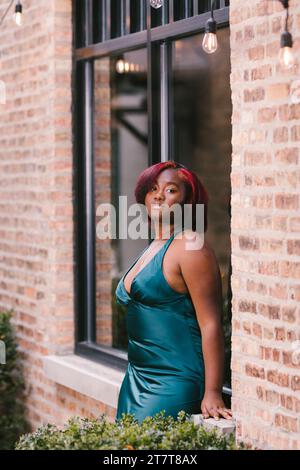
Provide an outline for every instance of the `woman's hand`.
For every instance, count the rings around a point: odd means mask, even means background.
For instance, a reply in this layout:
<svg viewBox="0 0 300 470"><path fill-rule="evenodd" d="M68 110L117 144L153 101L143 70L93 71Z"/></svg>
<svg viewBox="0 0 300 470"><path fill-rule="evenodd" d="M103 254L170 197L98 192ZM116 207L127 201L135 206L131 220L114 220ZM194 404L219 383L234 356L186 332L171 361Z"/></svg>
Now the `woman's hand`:
<svg viewBox="0 0 300 470"><path fill-rule="evenodd" d="M226 408L224 403L222 397L221 393L214 391L206 391L204 395L203 399L201 403L201 410L204 418L212 417L218 420L220 416L226 419L232 419L232 414L231 410Z"/></svg>

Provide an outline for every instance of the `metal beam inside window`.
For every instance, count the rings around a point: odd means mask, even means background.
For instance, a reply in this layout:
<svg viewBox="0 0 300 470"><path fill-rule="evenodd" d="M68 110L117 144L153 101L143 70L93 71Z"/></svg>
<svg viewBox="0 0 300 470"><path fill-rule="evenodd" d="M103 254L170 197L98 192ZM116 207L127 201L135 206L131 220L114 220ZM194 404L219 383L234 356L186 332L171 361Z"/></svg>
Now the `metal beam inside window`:
<svg viewBox="0 0 300 470"><path fill-rule="evenodd" d="M106 56L111 53L117 54L137 48L146 46L147 42L147 31L142 31L126 35L128 36L113 38L102 43L90 44L89 46L76 49L76 60L86 60L90 58L98 58ZM174 39L192 34L198 33L204 30L206 22L210 15L210 11L202 14L178 21L156 27L151 29L151 42L161 41L167 39ZM218 25L218 28L228 24L229 11L229 7L225 7L224 9L216 10L214 15Z"/></svg>
<svg viewBox="0 0 300 470"><path fill-rule="evenodd" d="M102 0L102 40L105 41L110 39L111 37L111 23L110 8L111 10L110 0Z"/></svg>
<svg viewBox="0 0 300 470"><path fill-rule="evenodd" d="M196 14L197 16L199 11L198 4L198 0L193 0L193 13L194 17Z"/></svg>
<svg viewBox="0 0 300 470"><path fill-rule="evenodd" d="M161 161L166 161L173 158L172 157L173 154L171 146L173 141L171 138L171 126L170 122L172 98L171 97L172 88L171 83L171 56L172 42L164 41L160 46L161 51L160 55L161 61L160 66L161 74L160 72L161 82L160 87L161 93L161 97L160 101L161 105L160 113L161 119Z"/></svg>
<svg viewBox="0 0 300 470"><path fill-rule="evenodd" d="M169 0L169 23L172 23L174 20L174 2L173 0Z"/></svg>
<svg viewBox="0 0 300 470"><path fill-rule="evenodd" d="M96 44L132 34L146 30L146 7L150 0L77 0L75 4L76 8L76 49L80 48L86 45ZM211 0L165 0L162 7L158 9L151 8L151 29L164 25L171 24L175 21L187 19L210 11L211 5ZM87 7L92 9L89 19L92 25L90 29L92 36L88 39L88 43L85 43L84 23L81 19L85 16L81 13ZM226 8L229 4L229 0L215 0L214 8L216 12L220 9Z"/></svg>
<svg viewBox="0 0 300 470"><path fill-rule="evenodd" d="M83 184L85 189L84 194L84 209L86 223L83 228L83 239L85 240L83 257L85 274L84 297L85 325L86 338L89 342L95 340L95 286L95 246L94 223L94 195L93 172L93 73L93 61L86 61L84 64L84 86L83 90L84 96L83 103L84 107L83 111L84 117L83 142ZM92 42L93 36L93 5L92 0L86 0L84 11L84 27L85 43L87 47Z"/></svg>
<svg viewBox="0 0 300 470"><path fill-rule="evenodd" d="M146 6L145 1L148 1L146 0L140 0L140 29L141 31L145 29L146 29L146 19L147 15L146 10Z"/></svg>

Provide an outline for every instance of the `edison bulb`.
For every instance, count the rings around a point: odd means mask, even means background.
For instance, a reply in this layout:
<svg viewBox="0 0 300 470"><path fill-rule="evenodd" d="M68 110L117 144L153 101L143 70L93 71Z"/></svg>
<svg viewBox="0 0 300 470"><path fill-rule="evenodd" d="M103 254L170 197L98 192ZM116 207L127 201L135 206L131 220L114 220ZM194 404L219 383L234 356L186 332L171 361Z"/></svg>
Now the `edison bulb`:
<svg viewBox="0 0 300 470"><path fill-rule="evenodd" d="M153 8L158 9L162 7L163 5L163 0L150 0L150 4Z"/></svg>
<svg viewBox="0 0 300 470"><path fill-rule="evenodd" d="M16 4L15 9L14 17L15 23L19 26L21 26L23 22L22 7L22 3L21 5L20 1Z"/></svg>
<svg viewBox="0 0 300 470"><path fill-rule="evenodd" d="M124 60L121 59L116 62L116 71L121 74L125 72L125 67Z"/></svg>
<svg viewBox="0 0 300 470"><path fill-rule="evenodd" d="M21 26L23 22L22 13L18 12L17 11L14 15L14 19L16 24L19 26Z"/></svg>
<svg viewBox="0 0 300 470"><path fill-rule="evenodd" d="M279 53L279 61L282 66L287 69L289 69L293 67L294 63L294 57L293 52L291 47L281 47Z"/></svg>
<svg viewBox="0 0 300 470"><path fill-rule="evenodd" d="M217 50L218 44L217 39L217 35L214 33L209 32L205 33L202 44L202 47L205 52L209 54L213 53Z"/></svg>

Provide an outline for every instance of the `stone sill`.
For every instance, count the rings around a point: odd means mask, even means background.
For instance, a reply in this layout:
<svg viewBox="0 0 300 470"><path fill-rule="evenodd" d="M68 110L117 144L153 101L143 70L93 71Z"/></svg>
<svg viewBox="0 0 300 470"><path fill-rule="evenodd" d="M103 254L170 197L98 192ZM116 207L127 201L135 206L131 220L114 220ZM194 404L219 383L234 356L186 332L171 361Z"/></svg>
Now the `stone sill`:
<svg viewBox="0 0 300 470"><path fill-rule="evenodd" d="M120 389L125 373L124 371L119 371L106 365L72 354L64 356L46 356L44 359L44 370L47 377L57 383L110 406L116 409ZM213 418L204 419L201 414L196 414L191 417L195 424L203 425L207 429L216 428L223 434L227 434L234 433L235 429L234 419L228 420L221 418L218 421Z"/></svg>

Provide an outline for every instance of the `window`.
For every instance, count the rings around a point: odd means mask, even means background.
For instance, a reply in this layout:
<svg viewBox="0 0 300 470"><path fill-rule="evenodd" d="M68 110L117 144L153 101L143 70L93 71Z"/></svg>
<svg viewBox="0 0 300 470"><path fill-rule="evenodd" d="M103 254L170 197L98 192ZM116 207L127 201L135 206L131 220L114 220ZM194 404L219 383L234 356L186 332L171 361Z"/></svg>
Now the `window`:
<svg viewBox="0 0 300 470"><path fill-rule="evenodd" d="M94 77L93 82L94 118L94 205L96 209L101 202L111 202L119 214L119 195L127 196L128 207L135 202L133 192L134 185L138 175L148 164L148 120L147 97L147 51L145 47L121 54L93 60ZM96 270L96 335L95 340L97 344L110 346L120 349L127 350L127 337L125 316L122 308L115 303L114 292L118 282L123 273L136 256L137 252L142 251L146 246L145 240L122 239L105 240L96 240L95 244ZM131 70L127 73L123 72L124 64L128 64Z"/></svg>
<svg viewBox="0 0 300 470"><path fill-rule="evenodd" d="M230 256L228 207L230 184L229 174L231 150L229 70L229 1L221 0L216 2L215 18L218 24L219 52L210 57L202 51L201 44L206 21L209 17L210 1L194 0L165 0L163 7L158 10L152 9L147 0L75 0L74 5L75 38L74 101L75 166L76 170L75 190L77 207L76 230L76 352L108 363L114 367L126 369L127 363L127 345L126 322L121 306L115 303L114 290L119 279L131 262L148 243L143 240L99 240L96 235L97 208L100 203L113 203L116 208L120 195L128 195L129 203L133 202L133 189L137 176L144 167L157 162L172 159L185 163L197 172L212 194L210 238L213 246L218 245L218 256L223 276L224 304L230 328ZM226 375L224 393L230 384L230 376ZM231 368L227 359L227 371Z"/></svg>

